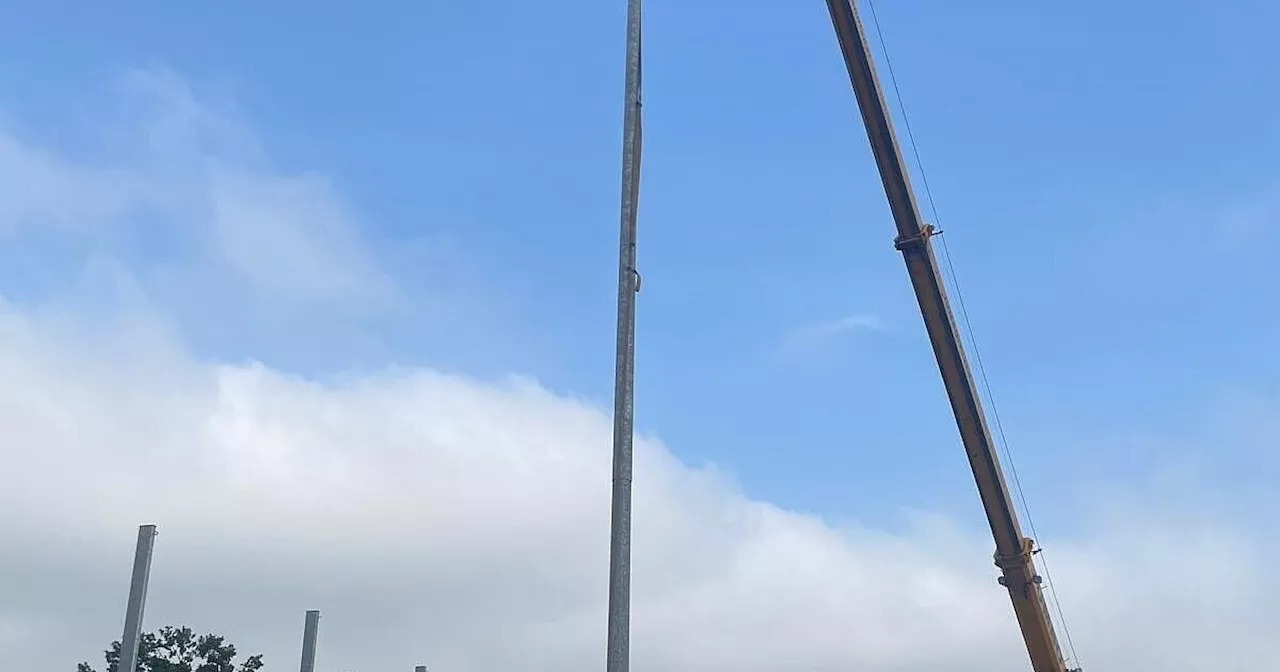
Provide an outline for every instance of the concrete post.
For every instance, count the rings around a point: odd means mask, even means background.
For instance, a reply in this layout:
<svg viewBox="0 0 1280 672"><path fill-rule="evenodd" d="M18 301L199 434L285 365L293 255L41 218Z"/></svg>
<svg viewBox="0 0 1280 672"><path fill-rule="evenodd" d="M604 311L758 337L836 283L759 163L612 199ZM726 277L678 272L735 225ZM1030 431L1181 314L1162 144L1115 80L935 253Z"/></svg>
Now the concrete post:
<svg viewBox="0 0 1280 672"><path fill-rule="evenodd" d="M123 635L121 641L121 651L119 668L120 672L134 672L137 667L141 629L154 547L155 538L158 533L155 525L143 525L139 527Z"/></svg>
<svg viewBox="0 0 1280 672"><path fill-rule="evenodd" d="M302 654L300 672L314 672L320 613L318 610L308 610L305 615Z"/></svg>

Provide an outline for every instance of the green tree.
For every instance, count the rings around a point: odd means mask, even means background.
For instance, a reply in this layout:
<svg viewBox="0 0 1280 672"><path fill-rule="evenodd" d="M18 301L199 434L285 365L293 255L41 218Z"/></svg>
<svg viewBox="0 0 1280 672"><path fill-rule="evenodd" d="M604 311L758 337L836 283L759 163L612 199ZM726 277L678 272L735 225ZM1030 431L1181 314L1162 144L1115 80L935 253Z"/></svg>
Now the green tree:
<svg viewBox="0 0 1280 672"><path fill-rule="evenodd" d="M197 636L191 628L166 626L153 633L144 633L140 639L138 660L135 672L258 672L263 666L261 655L250 656L237 666L234 661L237 653L235 646L227 642L224 637L210 634ZM114 641L109 649L105 651L106 672L119 672L121 641ZM77 672L96 672L86 661L77 665Z"/></svg>

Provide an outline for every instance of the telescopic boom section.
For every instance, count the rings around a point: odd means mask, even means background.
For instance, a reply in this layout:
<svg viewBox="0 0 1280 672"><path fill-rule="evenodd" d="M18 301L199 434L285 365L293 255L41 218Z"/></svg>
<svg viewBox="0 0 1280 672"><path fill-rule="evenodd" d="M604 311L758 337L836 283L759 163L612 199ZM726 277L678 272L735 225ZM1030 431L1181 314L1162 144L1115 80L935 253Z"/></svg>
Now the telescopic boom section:
<svg viewBox="0 0 1280 672"><path fill-rule="evenodd" d="M1002 573L999 582L1007 588L1035 672L1070 672L1066 668L1033 561L1034 542L1022 534L948 301L930 242L934 227L923 224L880 88L854 0L826 0L897 229L895 248L902 252L996 545L995 561Z"/></svg>

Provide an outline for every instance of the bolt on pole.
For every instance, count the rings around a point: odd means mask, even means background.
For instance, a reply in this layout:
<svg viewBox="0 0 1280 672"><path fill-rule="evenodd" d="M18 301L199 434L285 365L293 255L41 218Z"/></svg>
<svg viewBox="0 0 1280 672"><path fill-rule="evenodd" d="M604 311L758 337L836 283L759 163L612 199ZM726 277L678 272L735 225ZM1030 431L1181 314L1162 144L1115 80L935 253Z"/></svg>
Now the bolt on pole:
<svg viewBox="0 0 1280 672"><path fill-rule="evenodd" d="M305 613L305 618L300 672L314 672L320 614L319 610L310 610Z"/></svg>
<svg viewBox="0 0 1280 672"><path fill-rule="evenodd" d="M120 657L118 669L124 672L133 672L137 667L141 629L155 540L158 533L155 525L143 525L139 527L123 634L121 641Z"/></svg>

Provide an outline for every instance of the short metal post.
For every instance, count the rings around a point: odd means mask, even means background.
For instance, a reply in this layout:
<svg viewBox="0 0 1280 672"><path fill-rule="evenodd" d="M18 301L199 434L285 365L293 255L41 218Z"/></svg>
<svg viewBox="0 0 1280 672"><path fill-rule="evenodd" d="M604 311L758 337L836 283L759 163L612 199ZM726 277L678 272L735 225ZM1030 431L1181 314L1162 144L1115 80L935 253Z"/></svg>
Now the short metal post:
<svg viewBox="0 0 1280 672"><path fill-rule="evenodd" d="M308 610L305 615L302 654L300 672L314 672L320 613L318 610Z"/></svg>
<svg viewBox="0 0 1280 672"><path fill-rule="evenodd" d="M140 642L141 628L154 547L154 540L158 533L155 525L143 525L139 528L129 594L118 669L122 672L134 672L138 665L138 650Z"/></svg>

